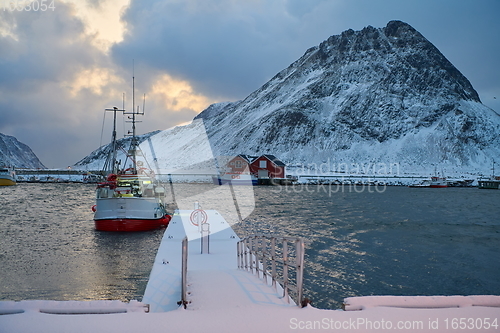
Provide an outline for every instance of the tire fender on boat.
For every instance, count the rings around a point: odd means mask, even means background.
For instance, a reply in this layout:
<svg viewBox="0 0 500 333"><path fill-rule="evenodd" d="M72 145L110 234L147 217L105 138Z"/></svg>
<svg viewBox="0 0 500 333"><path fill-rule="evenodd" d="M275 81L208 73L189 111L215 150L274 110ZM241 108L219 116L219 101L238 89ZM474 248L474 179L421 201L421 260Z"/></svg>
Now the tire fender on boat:
<svg viewBox="0 0 500 333"><path fill-rule="evenodd" d="M96 212L96 205L93 205L91 208L93 212Z"/></svg>

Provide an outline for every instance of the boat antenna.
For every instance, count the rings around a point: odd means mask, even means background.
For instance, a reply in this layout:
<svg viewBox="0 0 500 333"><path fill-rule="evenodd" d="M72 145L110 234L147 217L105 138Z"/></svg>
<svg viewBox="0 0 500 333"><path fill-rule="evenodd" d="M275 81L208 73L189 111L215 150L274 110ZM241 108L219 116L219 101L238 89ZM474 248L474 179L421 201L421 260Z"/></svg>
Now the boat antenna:
<svg viewBox="0 0 500 333"><path fill-rule="evenodd" d="M117 135L116 130L116 113L118 109L117 107L113 107L113 114L114 112L113 121L113 127L112 138L112 142L113 148L112 146L113 155L112 160L113 170L112 168L113 173L117 173L114 171L117 171L116 160L117 155L116 148L117 150L116 143L116 139Z"/></svg>
<svg viewBox="0 0 500 333"><path fill-rule="evenodd" d="M145 109L145 105L146 95L144 92L143 100L143 104L142 115L144 115Z"/></svg>
<svg viewBox="0 0 500 333"><path fill-rule="evenodd" d="M133 61L132 94L132 112L124 112L124 114L128 115L128 119L131 120L126 122L132 123L132 131L128 131L128 136L132 136L129 152L128 150L127 158L130 157L133 164L133 168L135 168L137 149L139 145L136 135L136 123L141 121L136 121L136 115L144 115L140 111L139 106L135 107L135 70L134 61Z"/></svg>
<svg viewBox="0 0 500 333"><path fill-rule="evenodd" d="M119 112L123 112L124 114L125 110L123 109L118 109L115 105L115 107L107 109L104 110L107 111L111 111L114 113L113 120L113 128L112 137L111 148L111 152L110 161L108 157L108 159L105 164L105 169L106 171L106 166L110 168L111 172L116 174L118 171L118 166L116 162L117 160L117 141L116 136L117 138L116 127L116 113Z"/></svg>
<svg viewBox="0 0 500 333"><path fill-rule="evenodd" d="M123 114L122 115L122 122L123 130L122 134L123 132L123 136L124 138L126 134L125 123L125 118ZM125 110L125 96L126 98L125 92L123 92L122 97L122 109Z"/></svg>
<svg viewBox="0 0 500 333"><path fill-rule="evenodd" d="M133 60L133 75L132 100L133 98L132 105L132 129L133 133L132 142L135 146L135 134L136 136L135 127L135 69L134 58Z"/></svg>

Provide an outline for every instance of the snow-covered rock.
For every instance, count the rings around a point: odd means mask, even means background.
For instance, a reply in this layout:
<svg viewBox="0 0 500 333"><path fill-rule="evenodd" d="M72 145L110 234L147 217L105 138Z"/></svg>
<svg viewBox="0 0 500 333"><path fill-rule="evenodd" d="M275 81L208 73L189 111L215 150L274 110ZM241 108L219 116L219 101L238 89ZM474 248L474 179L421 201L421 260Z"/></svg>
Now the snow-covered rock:
<svg viewBox="0 0 500 333"><path fill-rule="evenodd" d="M25 144L18 141L15 137L6 135L0 133L0 166L12 166L16 168L41 168L45 169L45 167L38 158L33 152L30 147Z"/></svg>
<svg viewBox="0 0 500 333"><path fill-rule="evenodd" d="M448 172L488 172L492 158L500 158L500 115L482 104L477 93L467 79L426 39L408 24L398 21L390 21L385 28L367 27L360 31L348 30L311 48L300 58L242 101L212 105L196 117L204 120L214 153L222 155L241 154L274 154L289 164L331 163L333 170L339 163L358 164L369 163L399 164L401 172L428 172L437 167Z"/></svg>
<svg viewBox="0 0 500 333"><path fill-rule="evenodd" d="M111 144L107 144L100 147L92 152L81 160L76 163L73 167L75 169L98 170L102 170L104 166L107 157L110 153L111 149ZM118 150L117 155L117 159L125 161L126 159L125 153L129 148L131 143L132 137L126 137L117 140ZM142 142L161 131L155 131L146 134L137 136L138 142Z"/></svg>

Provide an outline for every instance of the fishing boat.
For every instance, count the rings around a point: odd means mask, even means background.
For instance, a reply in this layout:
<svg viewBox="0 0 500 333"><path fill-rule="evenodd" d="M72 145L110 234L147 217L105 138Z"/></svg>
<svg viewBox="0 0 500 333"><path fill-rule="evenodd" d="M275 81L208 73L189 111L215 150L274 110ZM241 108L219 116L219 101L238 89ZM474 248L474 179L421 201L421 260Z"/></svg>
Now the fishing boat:
<svg viewBox="0 0 500 333"><path fill-rule="evenodd" d="M0 170L0 186L7 186L16 185L16 174L14 168L8 167L1 167Z"/></svg>
<svg viewBox="0 0 500 333"><path fill-rule="evenodd" d="M429 187L432 188L444 188L448 187L447 181L445 177L433 176L432 178L431 176L431 181Z"/></svg>
<svg viewBox="0 0 500 333"><path fill-rule="evenodd" d="M103 174L105 181L98 184L96 191L96 204L91 208L94 212L95 229L101 231L113 231L122 232L145 231L163 228L167 226L171 218L166 209L164 201L166 191L160 182L156 180L154 172L149 168L140 148L135 132L136 115L144 115L144 108L142 112L137 111L129 112L115 107L105 110L114 112L112 141L110 152L104 166ZM117 151L124 147L118 147L116 136L116 115L119 111L128 116L132 125L132 138L128 151L124 151L126 158L123 164L117 160Z"/></svg>
<svg viewBox="0 0 500 333"><path fill-rule="evenodd" d="M485 179L479 179L478 182L478 188L483 189L500 189L500 177L491 177L493 178Z"/></svg>
<svg viewBox="0 0 500 333"><path fill-rule="evenodd" d="M444 177L444 173L442 170L440 175L437 171L437 168L435 168L435 175L431 177L431 180L429 186L431 188L446 188L448 187L448 183L446 177Z"/></svg>
<svg viewBox="0 0 500 333"><path fill-rule="evenodd" d="M413 188L430 188L431 181L427 179L424 180L419 182L415 182L415 183L409 185L408 187Z"/></svg>
<svg viewBox="0 0 500 333"><path fill-rule="evenodd" d="M478 188L481 189L500 189L500 177L496 176L495 175L495 162L493 161L492 173L491 177L487 178L482 178L478 179Z"/></svg>

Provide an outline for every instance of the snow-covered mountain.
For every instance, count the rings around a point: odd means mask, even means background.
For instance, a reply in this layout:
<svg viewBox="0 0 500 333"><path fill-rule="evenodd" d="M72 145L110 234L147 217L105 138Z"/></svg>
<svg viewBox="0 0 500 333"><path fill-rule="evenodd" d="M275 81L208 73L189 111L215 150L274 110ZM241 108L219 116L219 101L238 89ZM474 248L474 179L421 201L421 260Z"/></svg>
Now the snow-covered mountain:
<svg viewBox="0 0 500 333"><path fill-rule="evenodd" d="M332 36L318 46L311 48L300 58L242 101L212 105L196 117L203 119L215 154L274 154L289 164L328 163L334 170L341 164L398 164L401 172L430 172L436 167L450 172L487 171L491 166L491 159L500 157L500 115L482 104L477 93L467 79L426 39L408 24L398 21L390 21L385 28L367 27L360 31L347 30L340 35Z"/></svg>
<svg viewBox="0 0 500 333"><path fill-rule="evenodd" d="M0 166L12 166L16 168L45 168L38 158L28 146L18 141L15 137L6 135L0 133Z"/></svg>
<svg viewBox="0 0 500 333"><path fill-rule="evenodd" d="M195 120L190 124L183 126L178 126L162 131L154 131L137 137L142 156L140 159L147 163L147 167L160 174L176 173L174 174L185 173L189 174L202 172L207 174L216 172L216 162L212 153L210 143L202 120ZM102 170L106 159L111 149L111 144L107 144L99 148L73 166L74 169ZM117 140L120 148L117 152L117 160L124 161L127 159L125 153L130 148L131 137L121 139Z"/></svg>
<svg viewBox="0 0 500 333"><path fill-rule="evenodd" d="M111 144L107 144L100 147L92 152L81 160L76 163L73 167L76 169L98 170L102 170L104 166L107 157L110 153L111 149ZM117 154L118 160L122 160L125 161L125 151L129 149L131 143L132 137L128 136L117 140L117 144L119 148ZM152 132L137 136L138 143L140 143L153 136L161 131Z"/></svg>
<svg viewBox="0 0 500 333"><path fill-rule="evenodd" d="M149 143L156 142L155 159L164 161L161 169L185 169L190 162L208 159L213 155L270 154L277 156L289 166L321 166L321 171L358 171L360 166L380 170L397 165L396 172L401 174L416 173L427 175L437 169L448 174L479 173L489 174L492 159L500 159L500 115L482 104L471 83L433 45L411 26L401 21L390 21L385 28L367 27L360 31L347 30L340 35L332 36L318 46L312 47L300 58L242 101L213 104L195 118L195 124L163 131L151 136ZM198 123L202 120L212 149L201 143ZM87 164L87 157L78 164ZM99 157L93 152L94 160Z"/></svg>

